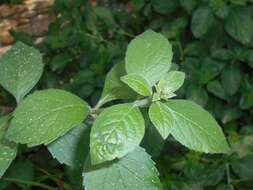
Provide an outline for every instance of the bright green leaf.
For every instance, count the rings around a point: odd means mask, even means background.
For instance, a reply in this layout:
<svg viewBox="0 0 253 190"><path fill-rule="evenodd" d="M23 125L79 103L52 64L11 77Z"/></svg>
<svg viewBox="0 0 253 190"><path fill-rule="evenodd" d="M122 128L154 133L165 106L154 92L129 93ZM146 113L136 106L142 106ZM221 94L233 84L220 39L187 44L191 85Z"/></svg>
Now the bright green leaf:
<svg viewBox="0 0 253 190"><path fill-rule="evenodd" d="M145 96L151 96L152 94L152 88L149 83L145 78L140 75L134 74L131 74L121 77L121 80L125 83L135 91L139 94Z"/></svg>
<svg viewBox="0 0 253 190"><path fill-rule="evenodd" d="M119 160L116 160L109 163L103 165L93 166L92 165L90 160L87 160L83 175L84 181L84 185L85 189L108 190L162 190L162 186L158 177L159 174L152 161L150 156L146 153L144 149L137 147L137 148Z"/></svg>
<svg viewBox="0 0 253 190"><path fill-rule="evenodd" d="M60 163L69 165L73 168L82 168L85 162L87 156L89 152L89 142L90 130L88 126L84 124L80 124L72 129L67 133L66 134L55 141L48 145L48 149L54 158L56 158Z"/></svg>
<svg viewBox="0 0 253 190"><path fill-rule="evenodd" d="M124 66L124 64L120 63L121 64L116 64L107 75L106 78L103 92L98 104L98 105L102 105L106 103L107 102L118 99L129 99L134 98L136 97L136 93L119 79L126 74Z"/></svg>
<svg viewBox="0 0 253 190"><path fill-rule="evenodd" d="M74 95L66 91L53 89L38 91L28 96L25 100L21 102L17 108L14 113L14 117L9 128L7 132L7 137L17 143L26 144L30 147L42 144L48 144L60 137L70 130L70 129L79 124L85 119L89 111L89 107L86 102Z"/></svg>
<svg viewBox="0 0 253 190"><path fill-rule="evenodd" d="M149 116L153 124L156 128L160 134L163 138L164 139L166 139L170 133L173 126L173 118L171 114L167 109L168 109L166 105L165 105L161 102L156 102L152 104L149 110Z"/></svg>
<svg viewBox="0 0 253 190"><path fill-rule="evenodd" d="M160 80L156 88L158 93L165 94L169 94L174 92L180 88L183 85L185 77L185 73L184 72L176 71L172 71L168 73L164 78Z"/></svg>
<svg viewBox="0 0 253 190"><path fill-rule="evenodd" d="M18 102L33 88L39 80L43 71L43 65L42 58L39 51L20 42L17 42L11 49L0 58L0 84L15 97Z"/></svg>
<svg viewBox="0 0 253 190"><path fill-rule="evenodd" d="M213 117L206 111L198 105L190 101L182 100L169 100L165 105L167 106L167 110L172 116L173 120L173 124L171 132L172 136L178 141L185 146L193 150L208 153L223 153L228 152L229 148L222 130Z"/></svg>
<svg viewBox="0 0 253 190"><path fill-rule="evenodd" d="M134 74L141 75L148 80L151 86L152 86L162 78L163 78L168 71L171 65L172 55L172 46L165 37L158 33L151 31L153 30L148 30L140 35L133 39L128 46L125 59L126 63L126 68L127 74Z"/></svg>
<svg viewBox="0 0 253 190"><path fill-rule="evenodd" d="M123 104L115 105L111 107L105 109L97 118L92 127L91 134L90 144L91 160L93 164L98 164L106 161L115 159L116 158L120 158L124 156L128 153L134 150L140 143L144 135L145 130L144 121L141 113L136 105L130 104Z"/></svg>
<svg viewBox="0 0 253 190"><path fill-rule="evenodd" d="M208 32L212 25L214 21L214 17L210 8L208 7L198 7L193 14L191 24L191 29L193 34L196 38L200 38L201 37Z"/></svg>

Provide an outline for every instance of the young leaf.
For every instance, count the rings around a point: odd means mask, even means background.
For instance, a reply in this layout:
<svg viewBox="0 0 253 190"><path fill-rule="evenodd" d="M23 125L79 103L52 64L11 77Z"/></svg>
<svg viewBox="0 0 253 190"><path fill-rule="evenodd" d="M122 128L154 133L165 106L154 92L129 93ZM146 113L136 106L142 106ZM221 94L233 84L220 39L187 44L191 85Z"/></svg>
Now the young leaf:
<svg viewBox="0 0 253 190"><path fill-rule="evenodd" d="M101 97L98 103L98 105L102 105L110 101L118 99L129 99L134 98L136 97L136 93L119 79L126 74L125 69L125 65L121 63L120 64L116 64L107 75L106 78L103 92Z"/></svg>
<svg viewBox="0 0 253 190"><path fill-rule="evenodd" d="M185 77L185 73L178 71L172 71L168 73L164 78L160 80L156 88L158 93L167 94L173 93L174 92L180 88L183 84Z"/></svg>
<svg viewBox="0 0 253 190"><path fill-rule="evenodd" d="M192 17L191 25L191 29L193 34L196 38L200 38L201 37L208 32L213 23L214 19L214 17L210 8L208 7L200 7L196 9Z"/></svg>
<svg viewBox="0 0 253 190"><path fill-rule="evenodd" d="M144 135L145 130L144 121L141 113L138 108L132 104L128 103L124 104L115 105L104 110L98 117L94 123L92 127L91 133L90 146L91 158L92 164L98 164L106 161L115 159L116 158L120 158L124 156L128 153L134 150L140 143Z"/></svg>
<svg viewBox="0 0 253 190"><path fill-rule="evenodd" d="M145 78L140 75L134 74L131 74L121 77L121 80L129 86L135 91L139 94L143 96L151 96L152 94L152 88L149 83Z"/></svg>
<svg viewBox="0 0 253 190"><path fill-rule="evenodd" d="M87 160L83 175L84 180L84 185L85 189L108 190L139 190L143 189L148 190L162 190L162 186L158 177L159 174L157 170L154 165L154 163L151 159L150 155L147 154L143 148L137 147L136 149L128 154L124 157L119 160L112 161L103 165L93 166L90 160Z"/></svg>
<svg viewBox="0 0 253 190"><path fill-rule="evenodd" d="M169 111L166 109L168 109L167 106L160 102L156 102L152 104L149 110L149 116L151 120L151 121L158 131L163 138L164 139L166 139L170 133L173 125L173 117Z"/></svg>
<svg viewBox="0 0 253 190"><path fill-rule="evenodd" d="M163 105L167 105L167 110L172 116L173 120L173 124L171 132L172 136L178 141L185 146L196 151L208 153L226 153L229 149L229 148L224 135L221 129L213 117L206 111L198 105L190 101L182 100L170 100Z"/></svg>
<svg viewBox="0 0 253 190"><path fill-rule="evenodd" d="M85 162L87 156L89 152L89 143L90 129L87 125L83 124L80 124L72 129L66 134L55 141L48 145L48 149L54 158L56 158L60 163L69 165L73 168L82 168Z"/></svg>
<svg viewBox="0 0 253 190"><path fill-rule="evenodd" d="M172 47L168 40L160 34L152 31L153 30L148 30L131 41L127 49L125 61L126 61L126 68L127 74L134 74L141 75L148 80L149 84L152 86L162 78L163 78L168 71L171 65L172 55L173 55L172 51Z"/></svg>
<svg viewBox="0 0 253 190"><path fill-rule="evenodd" d="M43 64L41 56L39 51L20 42L17 42L11 49L0 58L0 84L15 97L18 102L31 90L39 80L43 71Z"/></svg>
<svg viewBox="0 0 253 190"><path fill-rule="evenodd" d="M25 100L21 102L17 108L14 113L14 118L11 122L11 124L7 132L7 137L11 140L18 143L26 144L30 147L42 144L48 144L55 140L59 137L63 135L75 126L81 123L86 117L88 113L89 109L88 104L81 99L74 95L66 91L53 89L38 91L28 96Z"/></svg>

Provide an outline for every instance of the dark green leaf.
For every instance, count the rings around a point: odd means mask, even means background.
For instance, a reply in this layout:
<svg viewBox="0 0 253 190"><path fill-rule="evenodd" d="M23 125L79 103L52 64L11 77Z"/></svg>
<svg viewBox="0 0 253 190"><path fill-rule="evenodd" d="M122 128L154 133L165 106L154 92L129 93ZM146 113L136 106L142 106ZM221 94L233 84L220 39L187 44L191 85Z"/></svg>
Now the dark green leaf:
<svg viewBox="0 0 253 190"><path fill-rule="evenodd" d="M214 20L214 17L210 8L206 7L200 7L196 9L193 15L191 23L191 29L193 34L196 38L200 38L201 37L208 32L208 31L212 25Z"/></svg>
<svg viewBox="0 0 253 190"><path fill-rule="evenodd" d="M55 141L48 145L48 148L53 157L57 159L60 163L69 165L70 166L75 169L82 168L85 162L87 156L89 152L89 140L90 130L88 126L84 124L80 124L61 137Z"/></svg>

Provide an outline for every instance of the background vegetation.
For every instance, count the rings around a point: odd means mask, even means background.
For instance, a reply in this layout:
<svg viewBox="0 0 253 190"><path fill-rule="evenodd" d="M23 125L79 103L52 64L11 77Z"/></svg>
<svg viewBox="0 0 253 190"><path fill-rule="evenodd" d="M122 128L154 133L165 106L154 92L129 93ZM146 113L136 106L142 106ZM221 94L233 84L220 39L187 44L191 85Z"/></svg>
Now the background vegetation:
<svg viewBox="0 0 253 190"><path fill-rule="evenodd" d="M124 53L129 42L133 37L150 28L163 34L173 45L174 57L172 66L187 73L185 84L177 96L193 100L207 109L214 115L228 137L232 149L229 155L207 155L187 150L170 138L165 143L151 125L147 123L148 131L142 144L153 157L157 164L165 190L253 190L253 2L245 0L142 0L124 1L110 0L98 1L72 0L71 4L68 0L57 0L49 13L57 15L57 19L50 25L43 42L37 45L33 45L33 38L24 33L11 32L16 40L37 47L43 55L46 69L41 80L35 89L58 88L72 92L87 100L92 106L96 103L101 94L106 74L114 64L124 61ZM35 185L34 189L82 189L81 180L81 172L59 164L44 147L29 149L20 145L18 157L9 169L4 178L0 180L0 189L33 189L31 185ZM15 101L4 89L0 88L0 104L6 106L0 112L3 113L15 106Z"/></svg>

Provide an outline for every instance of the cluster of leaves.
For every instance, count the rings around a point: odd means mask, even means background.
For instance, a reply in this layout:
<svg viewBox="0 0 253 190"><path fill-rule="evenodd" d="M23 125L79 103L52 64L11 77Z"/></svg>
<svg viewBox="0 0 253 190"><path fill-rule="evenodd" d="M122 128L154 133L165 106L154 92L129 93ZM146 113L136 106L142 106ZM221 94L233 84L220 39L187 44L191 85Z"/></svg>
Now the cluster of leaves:
<svg viewBox="0 0 253 190"><path fill-rule="evenodd" d="M148 28L161 32L172 43L174 52L172 70L182 69L186 74L185 84L177 93L177 97L190 99L203 106L210 111L224 128L229 138L233 154L222 156L207 156L187 150L180 146L170 137L163 141L170 131L166 131L167 128L159 127L161 123L151 118L153 124L148 122L148 111L142 113L146 121L146 129L145 136L141 144L157 163L161 181L165 189L213 189L224 190L236 188L248 190L252 188L252 145L253 99L252 73L253 63L253 7L249 0L177 0L173 1L159 0L141 0L121 2L115 1L102 2L95 6L83 0L73 0L71 4L64 0L55 1L52 13L60 15L55 22L50 25L48 33L43 43L35 46L44 54L45 71L39 84L36 88L60 88L74 93L88 101L90 105L95 105L99 101L98 107L107 102L125 94L122 90L122 82L119 81L111 84L118 94L108 95L111 89L107 87L102 91L106 73L115 65L106 80L111 81L126 74L123 64L117 64L123 60L128 41ZM42 163L40 157L49 160L50 157L44 149L35 149L33 154L23 146L19 152L24 152L9 170L8 176L19 179L21 175L13 174L20 168L25 167L30 173L22 180L32 180L39 177L34 176L33 172L35 165L49 167L50 172L40 174L39 178L44 176L52 180L47 183L58 182L57 175L62 170L56 169L57 163L50 161L50 167ZM166 99L175 96L171 89L162 89L166 81L156 84L153 100ZM145 84L145 80L134 73L129 73L121 79L135 90L141 87L135 81L142 81L140 85ZM77 186L81 183L78 171L64 167L64 176ZM26 34L12 31L13 35L17 41L22 41L29 45L33 45L33 39ZM6 91L0 90L1 104L14 106L15 102ZM87 141L78 141L72 138L73 145L61 150L62 151L74 150L78 143L87 148ZM137 92L144 96L148 96L154 89L146 85ZM71 137L83 130L83 138L87 139L87 129L80 128L72 131ZM157 104L151 106L155 112L164 109L163 105ZM67 143L63 140L48 150L60 150L60 143ZM74 157L67 157L60 163L73 163ZM33 157L33 163L22 161L26 157ZM0 189L10 184L6 182L0 183ZM167 78L167 81L174 75L181 77L172 72ZM136 94L132 92L129 94L132 99ZM67 189L67 185L63 181L63 186ZM28 186L21 185L23 189ZM147 82L152 84L152 80ZM174 85L174 90L178 89ZM101 93L103 98L99 98ZM86 125L90 125L89 121Z"/></svg>
<svg viewBox="0 0 253 190"><path fill-rule="evenodd" d="M198 105L190 101L182 100L169 100L169 98L176 96L175 91L181 87L185 76L184 72L174 71L168 72L171 66L172 54L172 47L165 37L150 30L133 39L127 49L125 64L116 64L109 73L106 79L104 90L98 103L93 109L83 100L69 92L57 89L49 89L37 91L26 97L27 93L33 88L40 78L44 67L39 51L18 41L6 54L1 57L0 64L0 84L14 96L18 105L14 112L1 117L1 141L0 148L1 152L0 169L2 176L16 156L18 144L24 144L31 148L40 145L46 145L53 157L61 163L69 165L73 168L79 169L83 175L83 186L88 189L148 189L161 190L162 186L158 177L159 173L155 167L150 155L146 153L144 149L139 146L145 134L145 121L141 113L146 111L139 108L145 107L149 109L148 114L151 121L165 141L170 133L178 142L193 150L208 153L226 153L230 150L221 129L211 115ZM123 103L104 108L100 108L108 102L117 99L132 99L132 103ZM95 119L90 131L86 125L82 124L88 114Z"/></svg>

